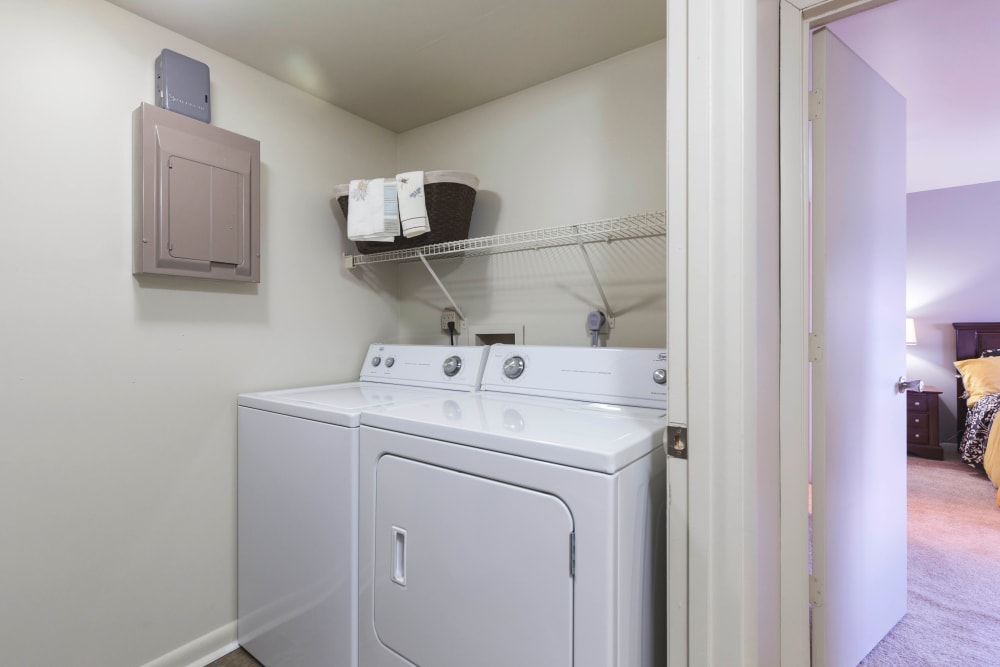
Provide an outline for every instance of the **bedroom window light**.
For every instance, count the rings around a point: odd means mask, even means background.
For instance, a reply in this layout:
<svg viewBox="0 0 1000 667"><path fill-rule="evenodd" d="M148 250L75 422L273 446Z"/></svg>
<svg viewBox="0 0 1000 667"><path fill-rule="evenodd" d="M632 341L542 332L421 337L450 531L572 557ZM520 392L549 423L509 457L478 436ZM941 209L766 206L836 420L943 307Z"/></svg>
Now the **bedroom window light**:
<svg viewBox="0 0 1000 667"><path fill-rule="evenodd" d="M906 318L906 345L910 346L915 345L917 342L915 330L915 323L913 318Z"/></svg>

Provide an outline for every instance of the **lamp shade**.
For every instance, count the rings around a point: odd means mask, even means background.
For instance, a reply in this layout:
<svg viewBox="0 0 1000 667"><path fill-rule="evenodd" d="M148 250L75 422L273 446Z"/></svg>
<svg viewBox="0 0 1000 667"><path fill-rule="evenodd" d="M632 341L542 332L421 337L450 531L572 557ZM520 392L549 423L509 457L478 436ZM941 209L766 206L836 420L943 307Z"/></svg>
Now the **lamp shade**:
<svg viewBox="0 0 1000 667"><path fill-rule="evenodd" d="M913 318L906 318L906 345L916 345L917 342L915 328L915 323Z"/></svg>

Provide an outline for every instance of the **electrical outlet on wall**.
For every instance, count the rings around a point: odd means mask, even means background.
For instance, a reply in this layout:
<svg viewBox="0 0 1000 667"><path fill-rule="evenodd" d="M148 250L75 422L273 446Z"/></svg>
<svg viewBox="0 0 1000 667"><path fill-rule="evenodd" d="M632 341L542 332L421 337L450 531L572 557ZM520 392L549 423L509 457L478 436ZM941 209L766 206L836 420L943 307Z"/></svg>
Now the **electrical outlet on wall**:
<svg viewBox="0 0 1000 667"><path fill-rule="evenodd" d="M448 325L450 321L454 323L456 333L460 333L462 329L462 321L455 310L449 308L442 310L441 316L441 327L442 331L446 332L450 331Z"/></svg>

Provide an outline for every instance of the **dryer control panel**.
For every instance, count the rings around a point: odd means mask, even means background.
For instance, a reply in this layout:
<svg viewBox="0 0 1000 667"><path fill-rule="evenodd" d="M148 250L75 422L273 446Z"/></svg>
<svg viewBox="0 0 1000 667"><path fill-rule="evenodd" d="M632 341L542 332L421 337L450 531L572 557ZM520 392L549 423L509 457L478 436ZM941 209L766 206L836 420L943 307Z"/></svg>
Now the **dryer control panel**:
<svg viewBox="0 0 1000 667"><path fill-rule="evenodd" d="M667 353L665 349L636 348L599 348L505 345L499 344L491 347L482 383L483 390L572 399L622 405L660 408L666 405Z"/></svg>

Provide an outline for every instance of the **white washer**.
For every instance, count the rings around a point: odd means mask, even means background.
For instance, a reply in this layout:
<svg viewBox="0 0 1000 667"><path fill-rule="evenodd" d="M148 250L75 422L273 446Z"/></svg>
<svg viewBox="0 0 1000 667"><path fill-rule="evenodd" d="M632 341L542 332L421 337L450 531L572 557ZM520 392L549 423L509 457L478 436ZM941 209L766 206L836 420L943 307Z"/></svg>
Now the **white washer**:
<svg viewBox="0 0 1000 667"><path fill-rule="evenodd" d="M666 424L666 354L664 350L538 347L495 345L491 349L480 392L363 410L361 420L359 571L359 658L363 667L658 667L665 663L665 456L661 441Z"/></svg>
<svg viewBox="0 0 1000 667"><path fill-rule="evenodd" d="M238 641L266 667L357 667L357 568L359 415L364 407L388 405L439 395L455 396L478 389L488 347L371 345L357 382L240 395L238 402Z"/></svg>

